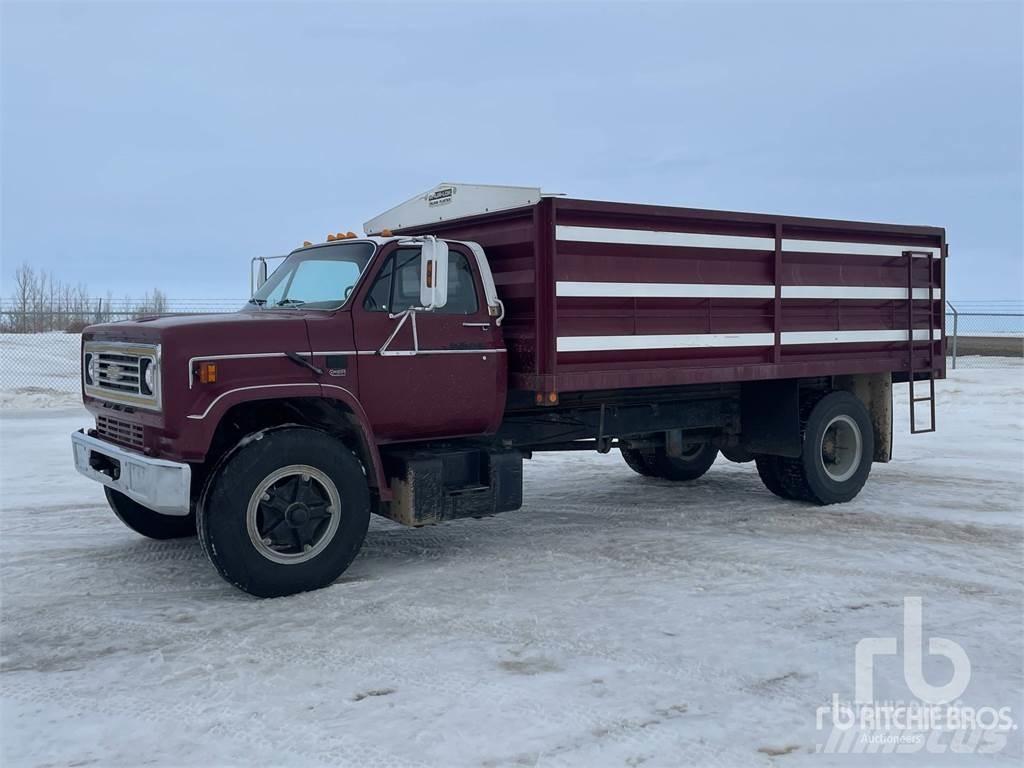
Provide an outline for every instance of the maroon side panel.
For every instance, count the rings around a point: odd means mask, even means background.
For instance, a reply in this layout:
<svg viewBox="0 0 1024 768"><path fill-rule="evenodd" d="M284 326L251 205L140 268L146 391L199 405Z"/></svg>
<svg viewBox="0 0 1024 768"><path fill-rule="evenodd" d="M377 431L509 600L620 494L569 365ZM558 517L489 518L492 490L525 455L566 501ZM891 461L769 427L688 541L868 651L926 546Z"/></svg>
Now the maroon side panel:
<svg viewBox="0 0 1024 768"><path fill-rule="evenodd" d="M781 341L789 332L906 330L911 317L914 330L928 329L930 314L935 328L942 330L943 300L916 299L908 309L907 299L783 298L783 286L908 288L907 259L897 256L871 254L857 244L946 249L944 229L938 228L553 198L534 206L402 230L402 234L428 234L479 242L485 249L507 314L503 329L509 351L509 388L542 392L605 389L874 372L903 372L932 367L936 376L944 375L944 338L934 342L825 343L798 345ZM767 333L772 343L748 347L708 346L666 349L557 352L557 338L716 333ZM560 282L667 283L765 287L765 295L751 298L598 297L557 296L556 285ZM765 238L764 248L718 248L556 240L557 225ZM944 262L921 259L914 261L909 276L913 288L945 288ZM795 239L850 243L849 253L786 251L784 243Z"/></svg>
<svg viewBox="0 0 1024 768"><path fill-rule="evenodd" d="M879 245L916 249L944 247L944 232L939 228L824 220L730 212L560 199L554 202L556 226L634 231L607 239L627 242L590 242L602 233L574 241L569 231L555 242L554 281L571 283L660 284L648 294L673 285L728 293L730 287L761 286L757 298L636 295L625 297L561 295L556 300L555 335L572 343L572 337L583 337L585 350L558 352L556 384L560 391L675 385L742 380L927 369L932 363L936 375L944 375L943 341L854 341L856 332L923 330L942 327L942 300L863 296L865 289L909 289L944 288L943 263L917 257L909 263L899 250L892 254L871 253ZM647 232L762 238L717 248L707 238L699 245L630 243L628 239ZM692 335L709 334L709 341L688 346L645 349L612 348L620 336L623 348L644 335ZM843 340L826 343L797 343L792 334L839 332ZM796 240L824 241L821 251L787 250L787 243ZM823 288L810 298L783 297L786 287ZM730 346L734 334L759 334L753 346Z"/></svg>

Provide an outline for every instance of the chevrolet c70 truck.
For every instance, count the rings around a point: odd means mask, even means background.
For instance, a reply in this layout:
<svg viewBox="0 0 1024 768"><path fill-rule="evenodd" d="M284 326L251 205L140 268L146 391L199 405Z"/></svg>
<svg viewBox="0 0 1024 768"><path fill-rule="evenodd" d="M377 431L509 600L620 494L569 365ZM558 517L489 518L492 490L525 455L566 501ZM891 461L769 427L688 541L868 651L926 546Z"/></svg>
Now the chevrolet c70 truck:
<svg viewBox="0 0 1024 768"><path fill-rule="evenodd" d="M195 535L223 578L255 596L277 596L327 586L349 566L363 542L371 512L411 526L514 510L521 506L523 461L537 451L619 451L629 468L656 483L693 481L708 471L719 453L736 462L752 461L767 490L794 503L829 504L851 500L865 484L873 462L889 461L892 447L892 384L910 382L912 432L934 429L934 380L945 375L942 302L946 245L943 229L568 199L528 188L443 184L365 223L365 237L342 232L294 250L267 276L266 259L255 261L256 289L249 304L234 314L148 318L88 327L81 348L83 398L96 424L72 435L76 469L103 484L112 511L130 528L153 539Z"/></svg>

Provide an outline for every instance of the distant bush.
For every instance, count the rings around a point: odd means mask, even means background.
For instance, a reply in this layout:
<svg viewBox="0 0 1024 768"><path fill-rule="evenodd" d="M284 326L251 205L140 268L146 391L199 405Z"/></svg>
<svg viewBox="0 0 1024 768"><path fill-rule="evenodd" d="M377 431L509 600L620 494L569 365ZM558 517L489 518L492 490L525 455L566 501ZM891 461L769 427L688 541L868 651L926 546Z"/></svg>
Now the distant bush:
<svg viewBox="0 0 1024 768"><path fill-rule="evenodd" d="M14 295L3 303L0 312L0 332L33 333L56 331L79 332L88 325L157 314L168 313L168 301L165 293L158 289L146 294L141 302L128 299L114 303L109 292L105 298L91 298L85 285L80 283L74 286L63 282L49 272L36 270L24 262L16 271Z"/></svg>

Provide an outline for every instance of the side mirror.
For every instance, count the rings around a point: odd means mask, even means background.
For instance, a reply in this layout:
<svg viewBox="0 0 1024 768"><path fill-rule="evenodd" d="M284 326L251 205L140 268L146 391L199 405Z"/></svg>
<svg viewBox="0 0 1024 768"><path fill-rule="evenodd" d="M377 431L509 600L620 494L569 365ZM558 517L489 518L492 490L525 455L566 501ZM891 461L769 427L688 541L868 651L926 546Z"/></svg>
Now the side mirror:
<svg viewBox="0 0 1024 768"><path fill-rule="evenodd" d="M268 270L266 257L253 257L250 266L250 296L254 295L262 286L266 282L268 275Z"/></svg>
<svg viewBox="0 0 1024 768"><path fill-rule="evenodd" d="M420 303L423 308L440 308L445 306L447 302L449 251L447 243L428 236L422 244L420 271Z"/></svg>

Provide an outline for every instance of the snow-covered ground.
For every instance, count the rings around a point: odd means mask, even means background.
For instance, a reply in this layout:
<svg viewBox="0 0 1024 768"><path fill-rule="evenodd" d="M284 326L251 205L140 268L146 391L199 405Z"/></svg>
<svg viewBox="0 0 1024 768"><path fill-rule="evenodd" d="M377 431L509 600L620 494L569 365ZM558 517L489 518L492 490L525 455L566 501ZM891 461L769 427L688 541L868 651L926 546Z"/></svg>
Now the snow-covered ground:
<svg viewBox="0 0 1024 768"><path fill-rule="evenodd" d="M854 646L864 637L901 636L904 596L923 596L925 637L947 637L963 647L973 665L963 704L1010 708L1021 723L1024 655L1024 368L957 370L939 386L939 432L911 437L906 432L905 387L901 387L895 460L875 467L862 496L848 505L818 509L777 499L762 488L752 465L717 464L706 477L688 486L640 478L615 455L548 455L527 463L525 508L517 512L412 531L375 519L360 557L335 586L315 593L261 602L220 581L194 541L157 543L128 532L107 510L99 487L73 473L68 433L87 422L81 408L45 408L12 394L0 419L2 645L0 761L4 766L252 766L450 766L943 765L972 755L834 755L814 753L828 735L816 729L815 710L834 694L853 698ZM875 698L909 698L898 657L876 663ZM925 676L937 686L950 678L948 662L925 653ZM1012 731L996 763L1019 765L1020 731Z"/></svg>

